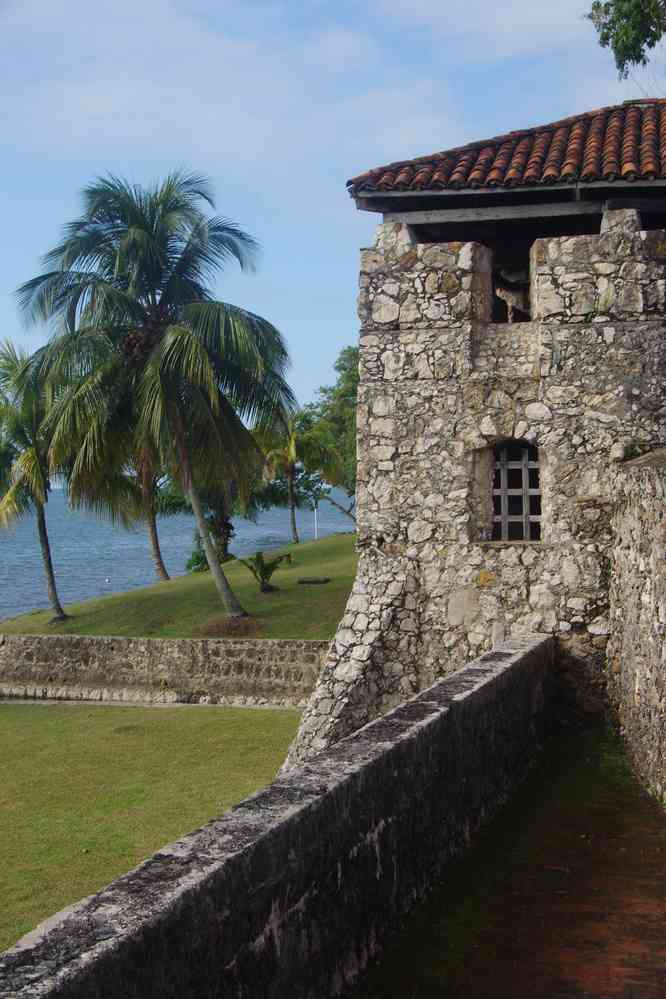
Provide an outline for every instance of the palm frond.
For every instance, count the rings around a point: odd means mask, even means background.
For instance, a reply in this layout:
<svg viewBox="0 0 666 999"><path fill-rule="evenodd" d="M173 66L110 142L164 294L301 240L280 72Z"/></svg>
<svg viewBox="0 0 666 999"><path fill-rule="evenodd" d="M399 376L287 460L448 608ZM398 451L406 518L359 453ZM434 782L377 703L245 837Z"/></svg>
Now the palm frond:
<svg viewBox="0 0 666 999"><path fill-rule="evenodd" d="M29 491L32 497L38 502L42 504L47 502L48 482L44 470L42 457L35 446L24 450L17 456L12 469L12 479L14 483L22 483Z"/></svg>
<svg viewBox="0 0 666 999"><path fill-rule="evenodd" d="M23 481L14 481L0 498L0 527L6 528L14 521L20 518L30 511L32 504L32 498Z"/></svg>
<svg viewBox="0 0 666 999"><path fill-rule="evenodd" d="M85 483L79 478L74 478L69 486L68 493L70 504L73 508L85 508L104 518L128 528L135 524L145 516L142 501L141 492L136 477L120 469L113 471L107 470L95 479L89 479Z"/></svg>

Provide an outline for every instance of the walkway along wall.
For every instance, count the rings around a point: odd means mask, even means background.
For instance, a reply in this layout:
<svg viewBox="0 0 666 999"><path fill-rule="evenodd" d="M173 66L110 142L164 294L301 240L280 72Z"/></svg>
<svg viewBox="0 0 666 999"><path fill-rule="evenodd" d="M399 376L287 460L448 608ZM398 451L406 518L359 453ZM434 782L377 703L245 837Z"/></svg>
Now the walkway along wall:
<svg viewBox="0 0 666 999"><path fill-rule="evenodd" d="M329 642L296 640L208 639L158 639L80 636L0 635L0 698L93 700L150 703L205 703L239 705L260 705L264 704L300 706L306 702L316 682Z"/></svg>
<svg viewBox="0 0 666 999"><path fill-rule="evenodd" d="M488 820L526 773L538 749L552 650L551 639L534 636L511 642L487 654L258 793L218 819L163 850L42 932L36 930L21 946L0 957L0 996L15 999L250 999L323 999L345 991L380 951L386 931L430 889L448 859L463 849L480 824Z"/></svg>
<svg viewBox="0 0 666 999"><path fill-rule="evenodd" d="M646 786L666 805L666 450L662 449L628 462L618 470L615 487L617 507L614 516L616 537L611 584L611 637L608 648L609 692L619 717L636 768Z"/></svg>
<svg viewBox="0 0 666 999"><path fill-rule="evenodd" d="M664 335L666 232L642 230L635 210L606 211L600 234L536 239L529 259L531 322L492 323L492 250L477 243L417 243L410 227L396 223L380 224L374 247L361 252L358 519L360 562L353 593L286 764L293 767L508 635L539 631L557 635L562 689L584 711L602 710L605 702L605 649L609 632L608 595L612 540L613 464L666 443L666 339ZM493 449L510 438L536 453L540 482L540 538L517 541L494 540Z"/></svg>

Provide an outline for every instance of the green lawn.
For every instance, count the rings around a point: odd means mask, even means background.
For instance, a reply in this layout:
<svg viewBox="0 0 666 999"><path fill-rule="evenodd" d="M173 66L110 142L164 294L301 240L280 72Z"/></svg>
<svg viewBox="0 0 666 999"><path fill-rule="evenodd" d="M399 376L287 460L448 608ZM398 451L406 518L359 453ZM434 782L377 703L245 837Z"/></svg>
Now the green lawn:
<svg viewBox="0 0 666 999"><path fill-rule="evenodd" d="M0 949L6 948L38 922L67 905L100 888L166 844L217 815L272 779L295 733L299 715L296 710L239 709L208 707L158 708L63 705L0 704L0 899Z"/></svg>
<svg viewBox="0 0 666 999"><path fill-rule="evenodd" d="M356 572L355 534L340 534L317 541L281 549L292 553L293 563L281 565L271 581L280 588L273 594L260 594L256 582L247 569L238 563L229 563L225 568L231 583L247 611L252 615L257 637L280 639L292 638L325 639L332 637L339 621ZM222 618L218 596L208 573L179 577L168 582L67 606L71 619L60 625L50 625L51 613L44 610L0 622L0 632L32 634L36 633L157 637L202 637L216 634ZM296 580L303 576L331 576L331 581L324 585L299 585Z"/></svg>

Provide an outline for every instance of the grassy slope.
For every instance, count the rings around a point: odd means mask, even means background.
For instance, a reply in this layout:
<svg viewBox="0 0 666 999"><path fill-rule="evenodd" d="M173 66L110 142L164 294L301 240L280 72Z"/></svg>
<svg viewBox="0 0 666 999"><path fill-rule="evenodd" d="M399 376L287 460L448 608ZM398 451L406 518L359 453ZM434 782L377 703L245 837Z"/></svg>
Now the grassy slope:
<svg viewBox="0 0 666 999"><path fill-rule="evenodd" d="M355 534L345 534L286 548L293 556L293 565L282 564L272 579L279 588L278 592L262 595L249 571L240 564L231 563L224 568L245 609L258 621L258 637L282 639L287 638L326 639L332 637L343 610L356 571ZM221 618L219 601L208 573L177 577L173 581L67 606L71 619L62 625L52 626L48 623L52 615L47 611L34 612L0 623L1 633L109 635L152 637L201 637L207 633L214 633L215 625ZM331 576L331 582L318 586L297 585L299 576Z"/></svg>
<svg viewBox="0 0 666 999"><path fill-rule="evenodd" d="M296 730L299 712L217 708L154 708L0 704L0 811L4 818L0 840L0 949L8 946L42 919L101 887L167 843L217 815L272 779Z"/></svg>

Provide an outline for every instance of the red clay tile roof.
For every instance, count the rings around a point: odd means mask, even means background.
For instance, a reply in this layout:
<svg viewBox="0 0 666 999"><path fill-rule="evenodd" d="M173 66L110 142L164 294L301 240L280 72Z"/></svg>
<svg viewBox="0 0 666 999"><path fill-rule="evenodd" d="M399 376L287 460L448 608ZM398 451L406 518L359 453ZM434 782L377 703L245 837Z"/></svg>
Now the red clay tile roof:
<svg viewBox="0 0 666 999"><path fill-rule="evenodd" d="M666 178L666 100L650 98L599 109L539 127L513 132L432 155L395 163L366 172L347 182L351 195L361 195L365 192L434 191L443 189L504 188L525 185L602 181L647 181Z"/></svg>

